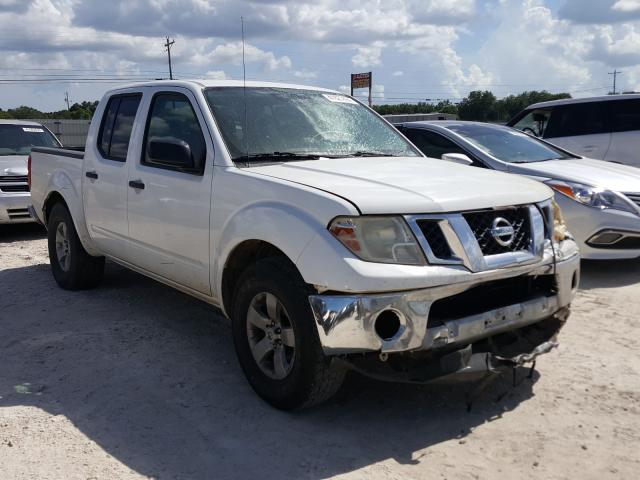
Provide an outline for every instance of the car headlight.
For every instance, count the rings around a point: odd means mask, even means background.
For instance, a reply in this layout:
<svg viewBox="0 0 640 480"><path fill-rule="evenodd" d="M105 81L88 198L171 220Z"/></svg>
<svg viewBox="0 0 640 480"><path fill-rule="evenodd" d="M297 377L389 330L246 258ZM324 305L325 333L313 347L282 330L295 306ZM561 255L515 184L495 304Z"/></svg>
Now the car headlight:
<svg viewBox="0 0 640 480"><path fill-rule="evenodd" d="M569 232L560 208L556 201L554 199L552 202L553 218L553 242L560 242L568 238L573 238Z"/></svg>
<svg viewBox="0 0 640 480"><path fill-rule="evenodd" d="M351 252L363 260L372 262L417 265L425 265L426 261L421 249L408 225L402 217L394 216L362 216L358 217L336 217L329 226L329 231Z"/></svg>
<svg viewBox="0 0 640 480"><path fill-rule="evenodd" d="M550 180L545 183L555 190L582 204L603 210L608 208L638 214L637 209L623 197L615 192L594 187L566 181Z"/></svg>

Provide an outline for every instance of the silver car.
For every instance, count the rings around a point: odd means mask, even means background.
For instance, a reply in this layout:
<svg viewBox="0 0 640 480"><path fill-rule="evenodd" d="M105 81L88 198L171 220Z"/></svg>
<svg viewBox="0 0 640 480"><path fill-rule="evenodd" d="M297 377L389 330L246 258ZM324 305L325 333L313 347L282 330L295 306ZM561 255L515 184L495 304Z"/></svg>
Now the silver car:
<svg viewBox="0 0 640 480"><path fill-rule="evenodd" d="M556 191L555 199L560 206L570 230L580 245L582 257L588 259L619 259L640 257L640 169L624 165L582 157L509 127L475 122L451 121L428 121L397 124L397 128L403 133L427 156L485 168L523 175L542 181Z"/></svg>
<svg viewBox="0 0 640 480"><path fill-rule="evenodd" d="M60 143L52 133L44 126L35 122L15 120L0 120L0 224L13 223L21 223L34 221L27 210L31 204L29 188L27 181L27 160L32 147L36 146L51 147L61 147Z"/></svg>

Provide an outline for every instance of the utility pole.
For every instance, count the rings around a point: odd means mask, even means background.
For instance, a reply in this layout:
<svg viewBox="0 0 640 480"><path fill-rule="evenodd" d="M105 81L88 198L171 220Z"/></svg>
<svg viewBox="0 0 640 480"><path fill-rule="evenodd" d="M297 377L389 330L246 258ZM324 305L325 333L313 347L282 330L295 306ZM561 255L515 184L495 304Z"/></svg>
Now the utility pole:
<svg viewBox="0 0 640 480"><path fill-rule="evenodd" d="M616 95L616 83L617 75L622 73L621 71L617 71L616 69L613 70L615 71L607 73L610 75L613 75L613 89L612 94Z"/></svg>
<svg viewBox="0 0 640 480"><path fill-rule="evenodd" d="M67 110L70 110L70 105L68 92L65 92L65 102L67 106Z"/></svg>
<svg viewBox="0 0 640 480"><path fill-rule="evenodd" d="M172 70L171 55L171 46L175 43L175 39L170 41L168 35L166 38L166 42L164 45L168 54L168 61L169 67L170 79L173 80Z"/></svg>

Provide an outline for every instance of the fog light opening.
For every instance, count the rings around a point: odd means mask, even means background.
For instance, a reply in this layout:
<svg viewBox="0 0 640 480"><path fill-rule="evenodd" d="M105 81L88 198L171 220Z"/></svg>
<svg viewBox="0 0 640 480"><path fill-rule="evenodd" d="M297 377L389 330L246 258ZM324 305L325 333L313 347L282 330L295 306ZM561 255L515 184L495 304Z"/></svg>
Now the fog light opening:
<svg viewBox="0 0 640 480"><path fill-rule="evenodd" d="M588 243L596 245L611 245L621 240L624 236L623 234L616 232L604 232L597 234L592 238Z"/></svg>
<svg viewBox="0 0 640 480"><path fill-rule="evenodd" d="M401 328L401 320L399 314L393 310L385 310L379 314L375 321L374 328L377 335L384 341L390 341L398 334Z"/></svg>

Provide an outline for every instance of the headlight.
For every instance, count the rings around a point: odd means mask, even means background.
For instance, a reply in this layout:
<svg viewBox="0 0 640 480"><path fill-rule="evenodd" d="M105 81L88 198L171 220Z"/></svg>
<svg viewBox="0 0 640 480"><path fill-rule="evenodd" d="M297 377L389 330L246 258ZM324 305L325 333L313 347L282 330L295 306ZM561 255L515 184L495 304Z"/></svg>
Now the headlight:
<svg viewBox="0 0 640 480"><path fill-rule="evenodd" d="M568 238L572 238L568 230L562 214L561 210L559 206L555 200L552 201L553 219L553 242L560 242Z"/></svg>
<svg viewBox="0 0 640 480"><path fill-rule="evenodd" d="M551 180L546 182L550 187L576 201L585 205L603 210L609 208L637 214L637 209L624 198L615 192L571 182Z"/></svg>
<svg viewBox="0 0 640 480"><path fill-rule="evenodd" d="M363 216L359 217L338 217L331 222L328 229L342 244L354 254L363 260L372 262L405 264L412 265L425 265L426 261L418 244L415 237L402 217L384 216Z"/></svg>

